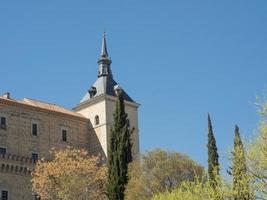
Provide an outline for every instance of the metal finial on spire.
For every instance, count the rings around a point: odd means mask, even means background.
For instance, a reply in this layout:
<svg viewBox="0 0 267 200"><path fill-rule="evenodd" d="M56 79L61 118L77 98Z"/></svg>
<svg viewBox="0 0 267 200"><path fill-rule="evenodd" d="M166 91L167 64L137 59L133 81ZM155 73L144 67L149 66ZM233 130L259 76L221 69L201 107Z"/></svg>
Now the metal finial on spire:
<svg viewBox="0 0 267 200"><path fill-rule="evenodd" d="M101 57L108 57L107 47L106 42L106 35L104 31L103 35L102 44Z"/></svg>

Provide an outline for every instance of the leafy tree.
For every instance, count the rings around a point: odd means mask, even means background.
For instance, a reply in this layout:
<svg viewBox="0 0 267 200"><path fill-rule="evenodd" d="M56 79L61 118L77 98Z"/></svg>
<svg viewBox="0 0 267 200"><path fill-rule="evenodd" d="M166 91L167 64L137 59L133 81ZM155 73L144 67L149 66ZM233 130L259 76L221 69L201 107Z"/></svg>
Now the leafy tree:
<svg viewBox="0 0 267 200"><path fill-rule="evenodd" d="M220 184L220 186L215 185L211 185L209 181L201 180L197 178L196 177L194 181L185 181L177 188L172 191L159 194L155 195L152 199L153 200L218 200L231 199L231 194L228 187L224 184ZM216 179L218 178L217 182L219 182L221 179L217 174L214 178Z"/></svg>
<svg viewBox="0 0 267 200"><path fill-rule="evenodd" d="M232 163L232 171L231 173L233 177L233 186L234 200L250 200L252 197L250 189L249 177L247 171L246 161L245 157L245 153L242 141L240 137L239 130L238 126L236 124L235 128L234 147Z"/></svg>
<svg viewBox="0 0 267 200"><path fill-rule="evenodd" d="M118 92L117 96L116 107L114 115L114 119L113 126L111 130L109 147L108 152L108 186L107 190L108 196L110 200L124 200L124 193L128 179L127 172L128 174L128 165L132 160L132 151L131 134L133 130L130 130L129 121L127 118L127 115L125 111L124 99L122 93L123 92Z"/></svg>
<svg viewBox="0 0 267 200"><path fill-rule="evenodd" d="M126 189L125 196L125 200L143 200L150 199L153 195L164 192L173 190L173 189L178 187L184 180L194 181L196 176L202 178L204 174L204 168L192 160L187 156L183 154L176 152L168 152L160 149L156 149L151 151L147 151L142 157L141 163L131 163L129 170L129 175L130 179Z"/></svg>
<svg viewBox="0 0 267 200"><path fill-rule="evenodd" d="M213 187L215 188L217 184L216 181L216 176L220 175L219 174L219 156L217 152L216 140L215 139L213 132L211 119L209 113L208 116L208 146L207 144L208 150L208 177L210 182L212 186Z"/></svg>
<svg viewBox="0 0 267 200"><path fill-rule="evenodd" d="M107 171L106 167L101 164L101 160L97 157L90 157L87 152L88 151L82 150L72 149L69 147L64 150L52 150L51 153L54 159L50 161L47 161L43 159L37 162L35 170L32 174L33 178L32 179L33 189L34 193L38 193L42 200L53 200L57 199L66 200L78 200L97 199L101 200L106 199L105 188L106 183Z"/></svg>
<svg viewBox="0 0 267 200"><path fill-rule="evenodd" d="M141 164L138 162L133 162L129 164L129 169L128 173L129 177L129 181L126 188L125 195L125 199L128 200L147 200L151 199L151 194L147 189L149 188L145 185L147 185L150 183L149 180L147 180L143 174L144 172L141 167Z"/></svg>
<svg viewBox="0 0 267 200"><path fill-rule="evenodd" d="M267 99L263 102L258 104L260 108L260 113L261 117L259 125L258 134L256 138L251 141L250 142L248 146L248 164L249 172L252 178L252 183L256 192L257 198L267 200Z"/></svg>

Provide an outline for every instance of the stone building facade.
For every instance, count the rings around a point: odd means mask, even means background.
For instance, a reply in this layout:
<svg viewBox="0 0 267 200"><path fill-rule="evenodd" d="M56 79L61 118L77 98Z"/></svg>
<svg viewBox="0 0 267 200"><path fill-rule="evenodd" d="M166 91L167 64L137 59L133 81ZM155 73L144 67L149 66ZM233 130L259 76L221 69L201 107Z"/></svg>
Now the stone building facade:
<svg viewBox="0 0 267 200"><path fill-rule="evenodd" d="M31 172L34 168L36 160L42 157L50 159L49 149L54 148L61 149L70 146L76 148L84 148L92 155L100 155L106 160L110 129L113 122L113 114L115 109L116 91L121 90L125 100L126 110L130 122L130 126L134 128L133 139L133 155L136 160L139 156L138 104L116 83L111 72L111 60L108 56L105 34L103 37L101 54L98 63L99 67L98 72L98 77L96 81L85 94L80 103L75 106L72 110L66 109L58 105L30 99L16 100L8 93L0 97L0 200L29 200L38 198L32 193L31 186Z"/></svg>

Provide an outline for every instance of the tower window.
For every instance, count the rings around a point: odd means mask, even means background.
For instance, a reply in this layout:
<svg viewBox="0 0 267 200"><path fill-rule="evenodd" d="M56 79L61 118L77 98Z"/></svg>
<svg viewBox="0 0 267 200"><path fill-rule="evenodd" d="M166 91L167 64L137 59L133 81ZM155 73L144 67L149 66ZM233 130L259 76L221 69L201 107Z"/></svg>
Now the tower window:
<svg viewBox="0 0 267 200"><path fill-rule="evenodd" d="M67 130L66 129L62 129L62 140L63 142L67 142Z"/></svg>
<svg viewBox="0 0 267 200"><path fill-rule="evenodd" d="M99 125L100 122L99 117L97 114L95 117L95 125Z"/></svg>
<svg viewBox="0 0 267 200"><path fill-rule="evenodd" d="M0 125L1 129L6 129L6 117L0 117Z"/></svg>
<svg viewBox="0 0 267 200"><path fill-rule="evenodd" d="M0 153L1 155L6 154L6 148L0 147Z"/></svg>
<svg viewBox="0 0 267 200"><path fill-rule="evenodd" d="M38 159L38 153L32 153L32 159L35 163Z"/></svg>
<svg viewBox="0 0 267 200"><path fill-rule="evenodd" d="M38 134L38 124L36 123L32 123L32 134L33 136L37 136Z"/></svg>
<svg viewBox="0 0 267 200"><path fill-rule="evenodd" d="M2 190L1 193L1 200L8 200L8 191Z"/></svg>

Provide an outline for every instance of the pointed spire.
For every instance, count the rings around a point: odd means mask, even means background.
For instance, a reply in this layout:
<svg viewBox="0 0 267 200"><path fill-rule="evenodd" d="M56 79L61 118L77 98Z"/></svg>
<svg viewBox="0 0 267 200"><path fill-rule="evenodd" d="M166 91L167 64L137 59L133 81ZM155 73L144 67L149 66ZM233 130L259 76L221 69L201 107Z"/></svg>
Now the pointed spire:
<svg viewBox="0 0 267 200"><path fill-rule="evenodd" d="M111 76L112 78L112 74L110 66L112 62L110 58L108 56L106 41L106 36L105 32L104 32L102 40L102 46L100 58L98 60L99 69L98 72L98 77L105 76Z"/></svg>
<svg viewBox="0 0 267 200"><path fill-rule="evenodd" d="M106 42L106 34L104 31L103 35L102 42L101 57L108 57L107 47Z"/></svg>

